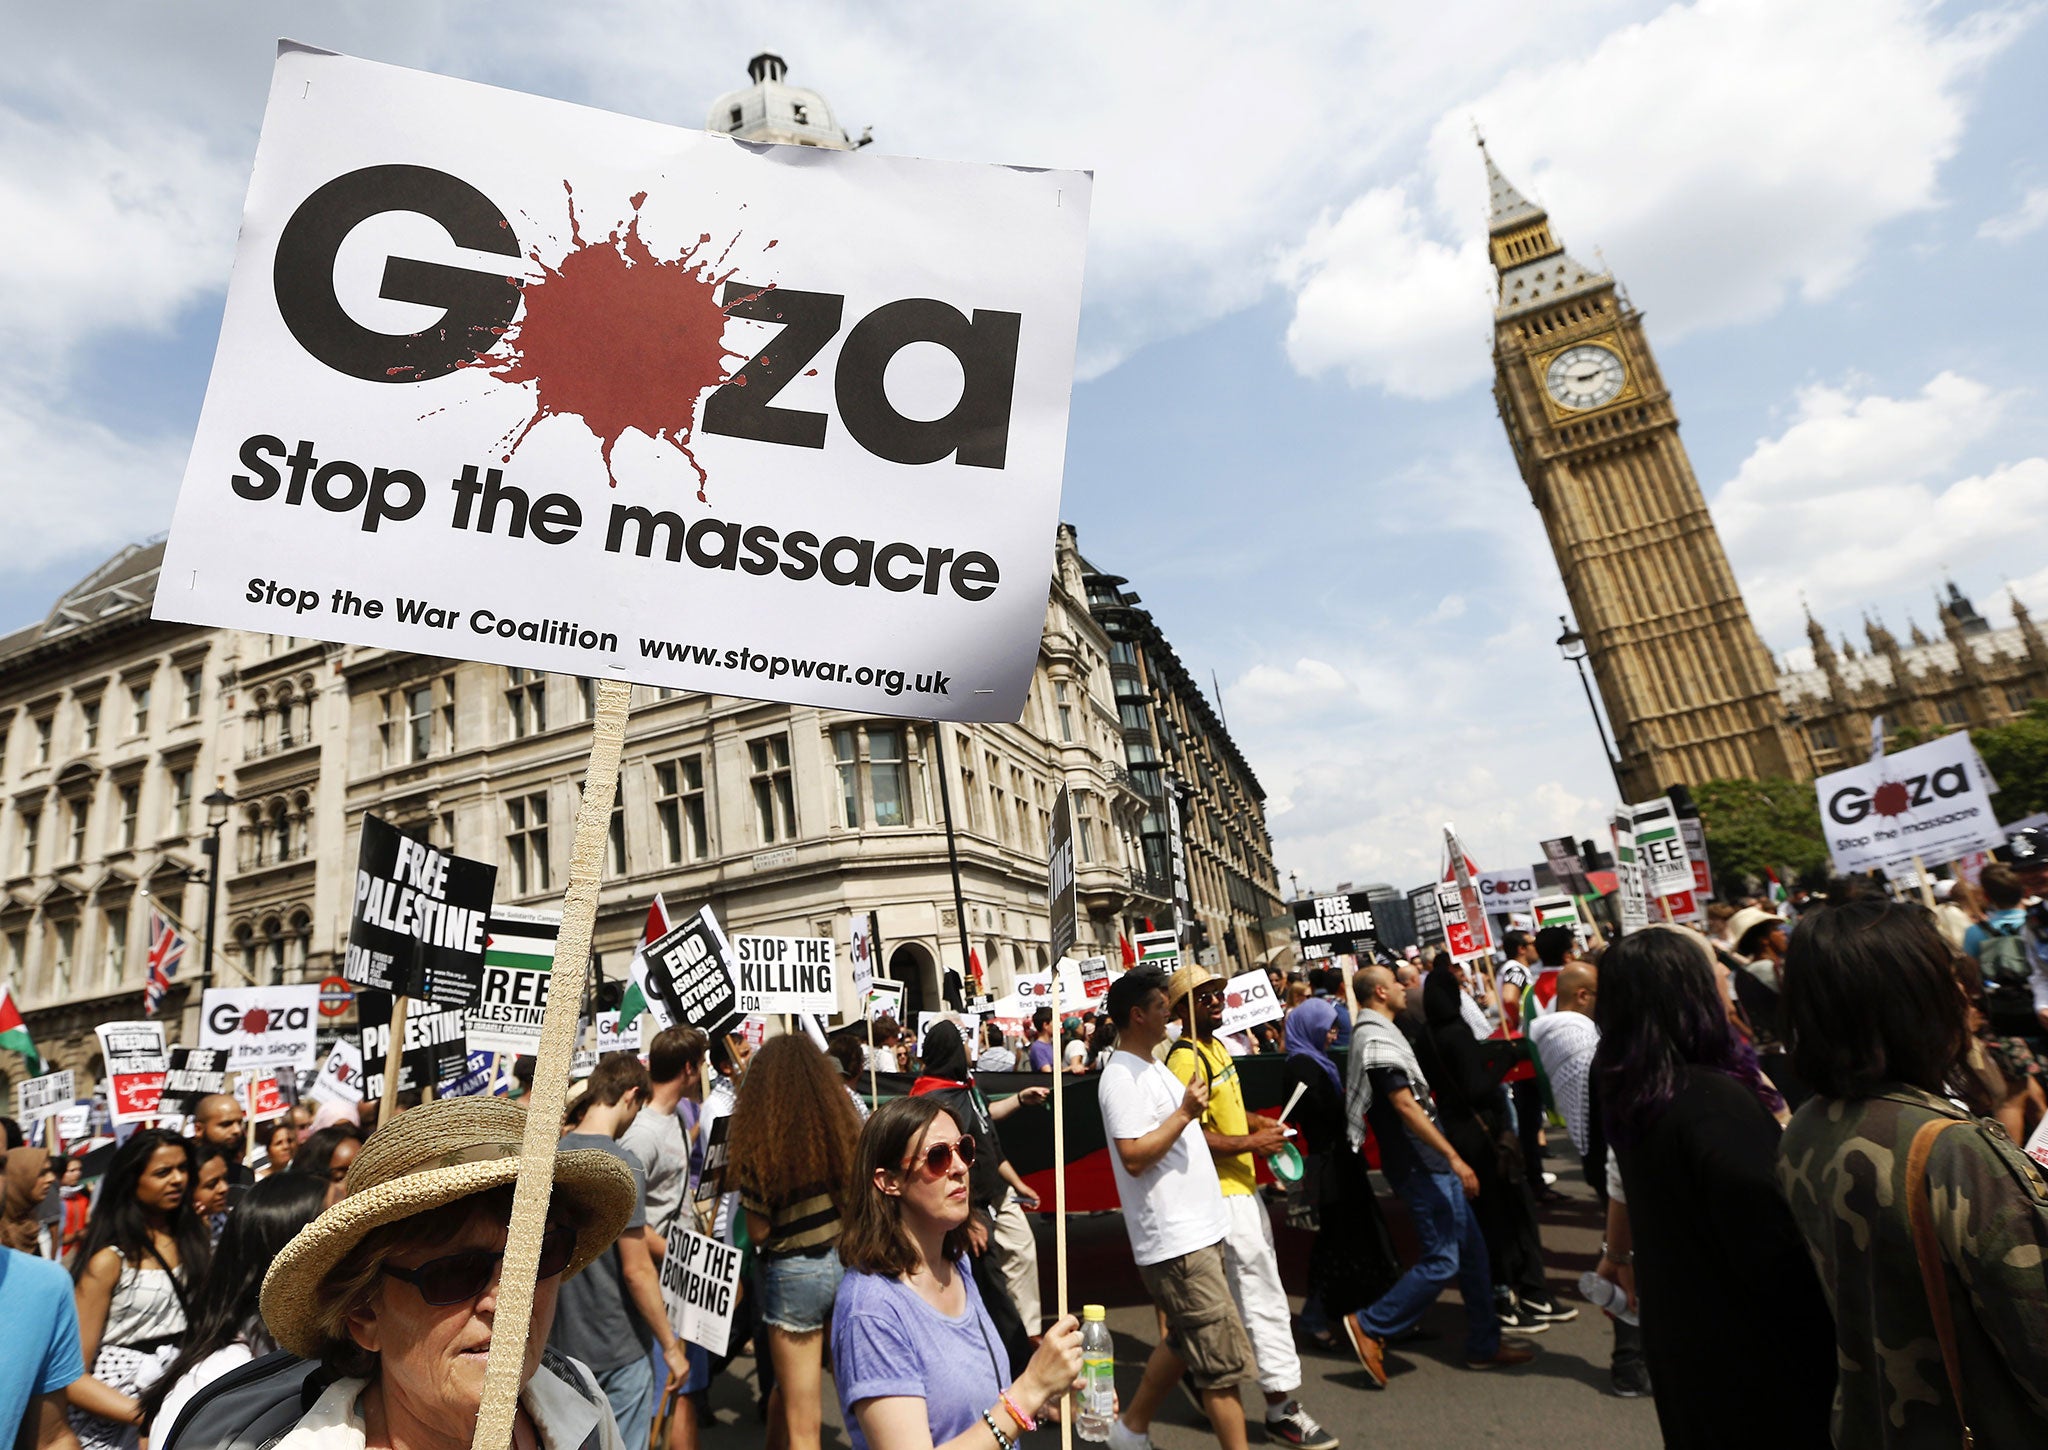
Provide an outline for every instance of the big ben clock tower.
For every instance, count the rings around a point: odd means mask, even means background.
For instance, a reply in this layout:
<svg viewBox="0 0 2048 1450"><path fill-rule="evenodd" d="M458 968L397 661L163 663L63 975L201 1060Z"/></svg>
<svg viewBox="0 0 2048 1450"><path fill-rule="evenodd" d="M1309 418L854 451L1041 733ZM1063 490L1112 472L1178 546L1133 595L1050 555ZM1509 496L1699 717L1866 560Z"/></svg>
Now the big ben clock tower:
<svg viewBox="0 0 2048 1450"><path fill-rule="evenodd" d="M1805 759L1782 718L1775 666L1750 620L1682 442L1675 413L1636 312L1607 273L1574 260L1552 235L1546 213L1516 191L1486 155L1490 188L1489 251L1498 279L1494 354L1496 400L1516 461L1548 533L1620 752L1622 784L1631 801L1646 799L1673 783L1806 774Z"/></svg>

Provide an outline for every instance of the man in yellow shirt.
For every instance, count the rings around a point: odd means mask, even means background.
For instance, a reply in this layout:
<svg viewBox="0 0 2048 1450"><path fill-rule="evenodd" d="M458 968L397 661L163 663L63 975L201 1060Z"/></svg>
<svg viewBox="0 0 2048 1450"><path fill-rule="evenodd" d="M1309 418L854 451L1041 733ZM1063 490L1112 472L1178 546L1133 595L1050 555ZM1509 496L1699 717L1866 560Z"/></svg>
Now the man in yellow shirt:
<svg viewBox="0 0 2048 1450"><path fill-rule="evenodd" d="M1295 1397L1301 1381L1301 1367L1292 1336L1289 1304L1280 1279L1269 1213L1257 1192L1255 1156L1275 1152L1286 1140L1279 1120L1247 1113L1235 1057L1219 1032L1225 1009L1225 982L1201 966L1187 965L1174 975L1167 994L1176 1019L1193 1022L1193 1037L1185 1033L1170 1047L1165 1065L1184 1084L1201 1072L1211 1094L1201 1124L1220 1182L1227 1224L1223 1245L1230 1288L1255 1352L1265 1401L1268 1438L1301 1450L1333 1450L1340 1443L1310 1416Z"/></svg>

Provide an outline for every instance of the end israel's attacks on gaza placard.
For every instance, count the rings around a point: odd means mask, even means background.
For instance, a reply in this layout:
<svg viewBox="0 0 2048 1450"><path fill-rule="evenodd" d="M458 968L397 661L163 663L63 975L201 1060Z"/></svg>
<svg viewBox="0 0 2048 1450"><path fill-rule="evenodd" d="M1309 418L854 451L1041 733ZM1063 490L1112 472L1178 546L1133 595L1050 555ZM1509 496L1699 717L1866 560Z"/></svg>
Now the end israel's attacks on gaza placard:
<svg viewBox="0 0 2048 1450"><path fill-rule="evenodd" d="M167 544L155 617L923 719L1016 720L1036 657L1055 540L1091 187L1088 173L762 145L287 44L274 72L213 370Z"/></svg>

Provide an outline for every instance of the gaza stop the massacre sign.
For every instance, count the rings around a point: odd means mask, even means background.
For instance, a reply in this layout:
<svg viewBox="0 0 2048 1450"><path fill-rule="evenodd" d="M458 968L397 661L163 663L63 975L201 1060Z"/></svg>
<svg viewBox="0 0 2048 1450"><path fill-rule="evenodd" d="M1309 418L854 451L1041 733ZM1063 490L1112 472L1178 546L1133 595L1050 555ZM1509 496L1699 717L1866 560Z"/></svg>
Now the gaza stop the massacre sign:
<svg viewBox="0 0 2048 1450"><path fill-rule="evenodd" d="M1821 819L1835 869L1844 874L1909 865L1916 855L1928 866L2003 844L2004 834L1998 824L1967 732L1959 732L1819 778L1815 783Z"/></svg>
<svg viewBox="0 0 2048 1450"><path fill-rule="evenodd" d="M1088 174L759 145L286 44L276 63L216 359L166 551L155 617L837 708L942 719L1018 719L1038 648L1055 536L1091 187Z"/></svg>

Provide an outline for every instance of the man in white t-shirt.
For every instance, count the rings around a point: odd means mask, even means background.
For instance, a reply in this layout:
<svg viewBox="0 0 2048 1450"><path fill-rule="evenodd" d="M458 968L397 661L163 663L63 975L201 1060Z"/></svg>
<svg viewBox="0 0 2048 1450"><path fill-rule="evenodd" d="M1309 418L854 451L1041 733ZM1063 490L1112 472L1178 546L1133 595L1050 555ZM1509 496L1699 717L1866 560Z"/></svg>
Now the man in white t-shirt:
<svg viewBox="0 0 2048 1450"><path fill-rule="evenodd" d="M1248 1442L1240 1388L1258 1379L1252 1347L1229 1289L1223 1247L1228 1224L1216 1168L1200 1125L1208 1103L1207 1081L1199 1074L1185 1086L1151 1055L1169 1036L1168 973L1157 965L1133 969L1112 986L1105 1005L1118 1034L1117 1049L1100 1073L1098 1094L1114 1177L1139 1274L1168 1327L1166 1337L1153 1351L1140 1386L1109 1430L1110 1450L1146 1450L1152 1416L1184 1372L1191 1378L1223 1450L1244 1450Z"/></svg>

